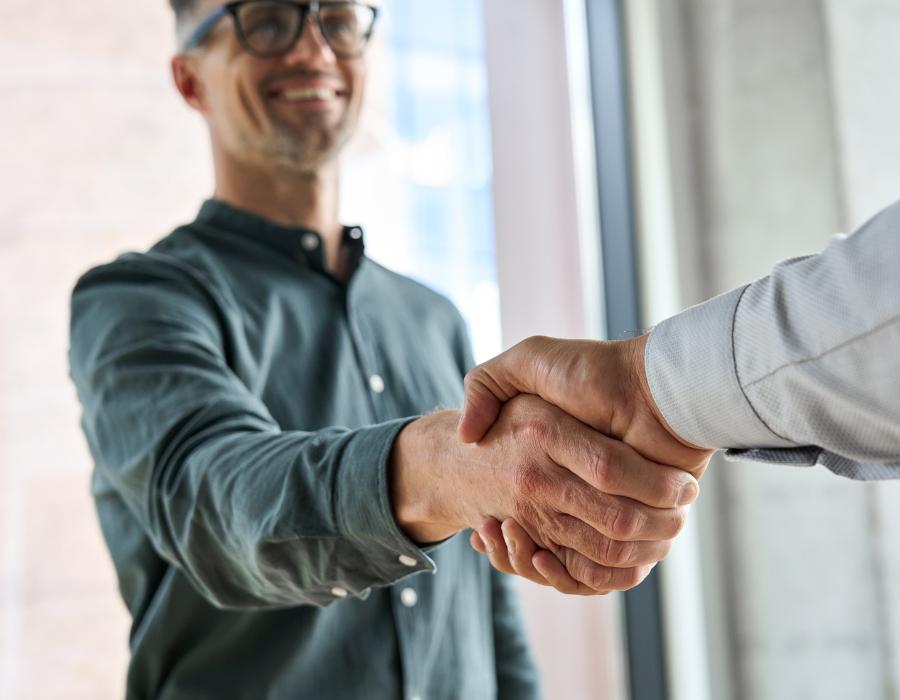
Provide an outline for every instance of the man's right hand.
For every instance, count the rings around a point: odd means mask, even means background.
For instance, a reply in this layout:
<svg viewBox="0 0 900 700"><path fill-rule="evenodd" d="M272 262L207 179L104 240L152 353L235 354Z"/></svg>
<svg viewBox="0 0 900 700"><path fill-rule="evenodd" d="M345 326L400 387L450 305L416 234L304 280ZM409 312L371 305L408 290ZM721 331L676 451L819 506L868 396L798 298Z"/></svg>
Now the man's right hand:
<svg viewBox="0 0 900 700"><path fill-rule="evenodd" d="M685 523L687 507L700 493L696 480L686 471L650 461L625 444L601 434L539 398L523 395L506 402L493 425L477 444L461 444L457 437L458 411L433 414L408 425L397 438L391 458L392 501L397 522L416 542L436 542L469 527L477 528L489 518L514 519L535 544L554 553L565 553L567 568L583 592L604 592L629 589L642 581L655 563L666 556L673 540Z"/></svg>

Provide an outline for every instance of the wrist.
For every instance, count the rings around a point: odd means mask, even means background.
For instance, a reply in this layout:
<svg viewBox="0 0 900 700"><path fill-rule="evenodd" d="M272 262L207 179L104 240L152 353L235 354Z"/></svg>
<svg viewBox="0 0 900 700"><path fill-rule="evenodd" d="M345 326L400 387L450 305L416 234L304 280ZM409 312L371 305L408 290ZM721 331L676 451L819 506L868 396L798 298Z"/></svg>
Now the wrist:
<svg viewBox="0 0 900 700"><path fill-rule="evenodd" d="M466 526L454 507L454 489L448 485L448 477L452 472L453 453L460 448L455 437L459 416L458 411L445 411L426 416L407 425L396 438L389 462L389 479L393 512L398 526L413 540L420 543L435 542L451 537Z"/></svg>
<svg viewBox="0 0 900 700"><path fill-rule="evenodd" d="M652 331L627 342L631 343L629 363L629 374L632 378L636 389L636 396L639 396L646 409L663 429L673 438L684 446L693 449L700 449L681 438L671 427L658 407L650 389L646 368L646 350Z"/></svg>

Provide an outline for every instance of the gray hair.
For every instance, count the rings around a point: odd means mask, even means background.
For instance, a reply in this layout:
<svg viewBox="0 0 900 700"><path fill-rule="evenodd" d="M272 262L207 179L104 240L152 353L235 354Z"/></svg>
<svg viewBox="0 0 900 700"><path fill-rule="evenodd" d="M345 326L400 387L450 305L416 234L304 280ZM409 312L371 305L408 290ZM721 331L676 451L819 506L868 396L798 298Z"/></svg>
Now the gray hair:
<svg viewBox="0 0 900 700"><path fill-rule="evenodd" d="M180 48L186 40L192 26L198 9L200 4L200 0L169 0L169 4L175 16L176 44Z"/></svg>

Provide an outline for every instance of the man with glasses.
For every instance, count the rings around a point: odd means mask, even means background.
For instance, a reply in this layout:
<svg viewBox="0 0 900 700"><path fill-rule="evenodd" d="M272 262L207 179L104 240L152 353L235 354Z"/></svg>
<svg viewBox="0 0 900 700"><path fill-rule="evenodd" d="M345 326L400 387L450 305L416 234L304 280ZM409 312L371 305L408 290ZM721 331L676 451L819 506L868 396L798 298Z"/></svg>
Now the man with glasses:
<svg viewBox="0 0 900 700"><path fill-rule="evenodd" d="M127 696L168 700L302 698L319 700L537 698L537 681L508 580L454 535L491 517L515 517L543 547L562 549L586 594L636 585L668 550L698 489L694 478L683 470L652 463L532 396L509 402L497 425L477 447L458 443L456 411L427 412L462 403L464 375L472 363L463 320L446 299L377 265L364 255L363 230L338 221L339 155L356 127L366 79L365 49L376 23L377 7L355 2L174 1L180 49L171 66L178 91L208 124L214 162L215 192L193 222L174 231L144 254L128 254L84 274L73 292L70 363L95 464L93 488L101 524L133 622Z"/></svg>

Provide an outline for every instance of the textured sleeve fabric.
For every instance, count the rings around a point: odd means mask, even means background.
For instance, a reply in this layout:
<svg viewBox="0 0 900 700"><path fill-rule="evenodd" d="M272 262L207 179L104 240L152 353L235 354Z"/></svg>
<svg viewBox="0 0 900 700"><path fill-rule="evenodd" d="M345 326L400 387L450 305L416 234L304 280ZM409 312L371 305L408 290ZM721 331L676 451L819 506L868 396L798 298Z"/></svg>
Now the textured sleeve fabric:
<svg viewBox="0 0 900 700"><path fill-rule="evenodd" d="M392 442L408 420L398 420L357 430L334 428L313 432L282 431L265 406L233 373L224 354L218 314L226 313L186 271L133 256L90 271L78 282L72 296L70 362L71 374L83 407L83 425L97 468L140 523L162 557L181 569L210 603L224 608L264 608L302 604L325 605L347 595L365 597L370 587L387 585L415 572L435 570L432 561L398 529L391 510L386 471Z"/></svg>
<svg viewBox="0 0 900 700"><path fill-rule="evenodd" d="M782 262L769 276L690 309L660 324L651 333L644 360L653 398L669 425L686 441L704 447L729 449L729 457L807 466L821 464L837 474L858 479L900 478L900 204L893 204L850 236L839 236L820 254Z"/></svg>

